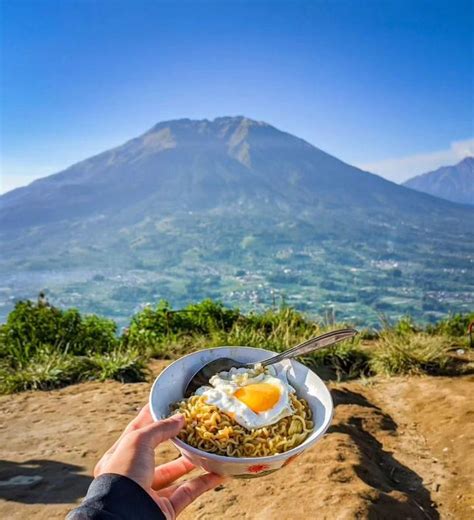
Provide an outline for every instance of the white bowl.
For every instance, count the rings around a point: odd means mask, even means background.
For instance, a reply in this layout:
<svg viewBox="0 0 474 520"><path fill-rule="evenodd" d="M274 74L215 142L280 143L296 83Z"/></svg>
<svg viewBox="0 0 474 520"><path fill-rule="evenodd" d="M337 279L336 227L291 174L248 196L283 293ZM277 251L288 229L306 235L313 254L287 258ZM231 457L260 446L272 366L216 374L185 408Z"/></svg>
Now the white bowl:
<svg viewBox="0 0 474 520"><path fill-rule="evenodd" d="M209 453L195 448L176 438L171 440L185 458L205 470L222 475L241 477L261 476L277 470L288 464L300 454L318 441L330 425L333 413L333 402L329 391L323 382L314 372L295 360L285 360L281 364L288 366L288 381L295 389L298 396L303 398L308 402L313 414L314 430L302 444L284 453L262 457L231 457ZM181 358L169 365L155 380L150 395L150 408L154 420L160 420L170 415L171 406L183 398L186 385L194 374L207 363L219 358L228 357L241 362L258 362L272 356L274 352L252 347L220 347L195 352Z"/></svg>

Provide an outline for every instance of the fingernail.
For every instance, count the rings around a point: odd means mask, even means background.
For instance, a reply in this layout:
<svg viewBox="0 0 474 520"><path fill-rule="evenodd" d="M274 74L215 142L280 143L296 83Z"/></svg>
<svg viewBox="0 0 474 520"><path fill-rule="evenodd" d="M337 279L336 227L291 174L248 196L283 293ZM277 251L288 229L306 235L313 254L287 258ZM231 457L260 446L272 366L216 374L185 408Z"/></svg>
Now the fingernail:
<svg viewBox="0 0 474 520"><path fill-rule="evenodd" d="M174 421L175 422L183 423L185 419L183 414L173 414L169 419Z"/></svg>

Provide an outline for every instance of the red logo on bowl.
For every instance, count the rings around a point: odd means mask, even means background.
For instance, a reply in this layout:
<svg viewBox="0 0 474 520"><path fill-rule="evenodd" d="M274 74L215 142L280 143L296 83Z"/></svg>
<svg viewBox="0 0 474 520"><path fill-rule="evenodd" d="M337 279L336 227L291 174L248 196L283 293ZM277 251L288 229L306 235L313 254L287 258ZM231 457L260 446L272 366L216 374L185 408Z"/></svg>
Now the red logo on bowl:
<svg viewBox="0 0 474 520"><path fill-rule="evenodd" d="M247 469L248 472L253 473L259 473L267 470L271 467L265 464L257 464L255 465L249 466Z"/></svg>

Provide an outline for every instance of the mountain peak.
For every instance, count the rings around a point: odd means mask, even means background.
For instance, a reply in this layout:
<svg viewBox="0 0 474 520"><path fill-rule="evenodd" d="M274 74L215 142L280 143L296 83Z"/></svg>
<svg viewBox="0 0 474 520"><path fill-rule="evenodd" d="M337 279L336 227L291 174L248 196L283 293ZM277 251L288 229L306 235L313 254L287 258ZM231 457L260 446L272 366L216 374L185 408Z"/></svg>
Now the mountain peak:
<svg viewBox="0 0 474 520"><path fill-rule="evenodd" d="M22 227L78 218L141 206L146 199L155 212L159 208L161 213L183 209L195 211L210 208L227 209L232 205L256 207L264 200L285 208L305 206L311 214L314 206L320 209L344 202L352 207L382 208L380 201L398 208L405 205L438 207L441 202L432 200L346 164L299 138L260 121L237 115L198 120L186 118L160 122L143 134L119 146L76 164L57 174L38 180L30 186L6 194L0 198L0 217L13 226Z"/></svg>
<svg viewBox="0 0 474 520"><path fill-rule="evenodd" d="M459 166L473 166L474 164L474 157L472 156L467 156L456 165Z"/></svg>
<svg viewBox="0 0 474 520"><path fill-rule="evenodd" d="M268 123L252 119L242 115L235 116L223 116L217 117L212 120L206 118L202 119L196 119L184 118L161 121L154 125L147 133L155 132L167 127L172 129L187 128L200 128L204 127L211 128L219 128L225 126L231 126L236 127L240 126L247 127L271 127Z"/></svg>
<svg viewBox="0 0 474 520"><path fill-rule="evenodd" d="M455 202L474 205L474 157L468 156L456 164L451 166L444 166L437 169L414 177L406 181L403 185L413 189Z"/></svg>
<svg viewBox="0 0 474 520"><path fill-rule="evenodd" d="M263 121L258 121L247 117L242 115L236 116L226 116L216 117L211 123L218 124L239 124L249 126L265 126L269 127L270 125Z"/></svg>

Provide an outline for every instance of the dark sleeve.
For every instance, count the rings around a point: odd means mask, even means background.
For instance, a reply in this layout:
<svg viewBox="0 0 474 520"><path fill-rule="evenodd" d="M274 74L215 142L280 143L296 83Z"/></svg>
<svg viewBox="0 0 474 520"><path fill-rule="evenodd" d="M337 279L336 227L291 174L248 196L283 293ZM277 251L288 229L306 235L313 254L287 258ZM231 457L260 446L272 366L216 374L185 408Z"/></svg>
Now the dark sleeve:
<svg viewBox="0 0 474 520"><path fill-rule="evenodd" d="M93 480L81 505L69 513L65 520L167 520L160 508L144 489L134 481L127 477L115 474L104 474Z"/></svg>

